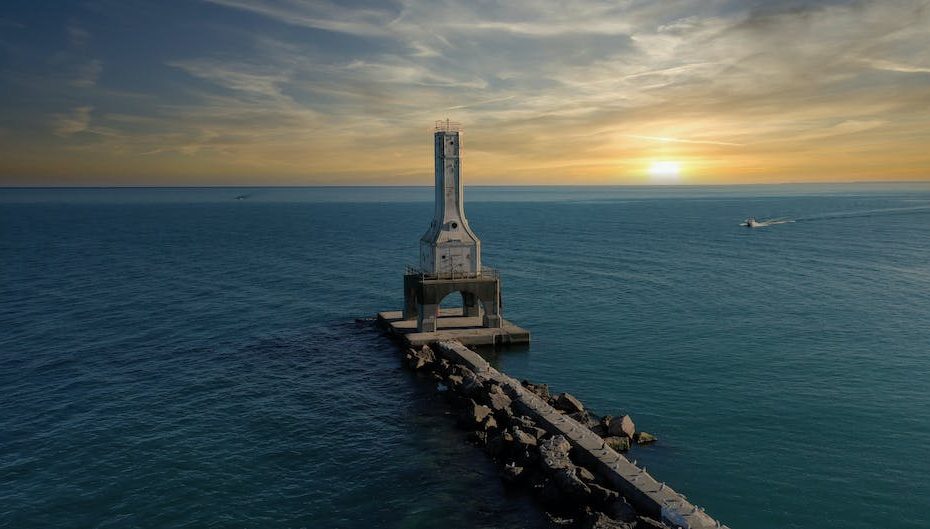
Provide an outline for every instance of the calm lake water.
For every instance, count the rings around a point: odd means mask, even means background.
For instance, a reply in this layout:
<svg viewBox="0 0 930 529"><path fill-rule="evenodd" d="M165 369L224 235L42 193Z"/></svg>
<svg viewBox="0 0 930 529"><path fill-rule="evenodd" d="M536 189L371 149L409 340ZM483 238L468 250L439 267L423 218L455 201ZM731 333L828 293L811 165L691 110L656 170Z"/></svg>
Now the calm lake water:
<svg viewBox="0 0 930 529"><path fill-rule="evenodd" d="M504 489L483 453L466 444L432 388L403 370L394 345L354 319L401 306L403 266L417 258L417 240L432 217L432 188L2 189L0 198L0 528L243 527L318 528L547 527L532 499ZM630 453L656 475L735 529L926 528L930 500L930 184L820 186L467 188L466 207L472 226L482 239L484 263L503 271L505 316L534 332L530 349L498 353L493 360L508 373L570 391L599 413L630 412L640 428L658 434L661 443ZM748 215L797 221L751 230L738 225Z"/></svg>

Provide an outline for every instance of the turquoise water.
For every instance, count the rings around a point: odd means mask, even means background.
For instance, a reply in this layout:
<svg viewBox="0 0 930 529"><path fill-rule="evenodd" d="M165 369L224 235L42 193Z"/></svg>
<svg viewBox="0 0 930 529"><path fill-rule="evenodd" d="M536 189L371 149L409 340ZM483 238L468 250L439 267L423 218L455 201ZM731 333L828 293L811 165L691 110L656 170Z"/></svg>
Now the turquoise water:
<svg viewBox="0 0 930 529"><path fill-rule="evenodd" d="M503 489L485 455L464 443L431 388L402 369L393 345L353 318L401 306L401 270L416 257L416 241L432 216L431 188L172 189L0 190L0 527L436 527L546 527L531 499ZM482 238L485 263L504 272L504 315L534 332L530 349L497 354L493 360L510 373L571 391L600 413L628 412L662 442L631 454L654 474L734 528L925 528L930 494L930 185L771 186L691 188L469 188L465 197L472 226ZM792 218L794 222L751 231L737 225L745 216Z"/></svg>

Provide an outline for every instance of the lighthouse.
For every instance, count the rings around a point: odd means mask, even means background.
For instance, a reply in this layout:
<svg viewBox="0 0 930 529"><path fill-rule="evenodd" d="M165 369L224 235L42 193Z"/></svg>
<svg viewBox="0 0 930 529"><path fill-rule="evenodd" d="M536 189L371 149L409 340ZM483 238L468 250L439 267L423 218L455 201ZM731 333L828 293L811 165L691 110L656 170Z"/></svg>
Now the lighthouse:
<svg viewBox="0 0 930 529"><path fill-rule="evenodd" d="M447 120L437 121L433 134L435 199L433 217L428 228L419 241L419 257L417 266L409 267L405 276L405 305L403 316L406 321L415 319L418 332L436 332L443 316L454 316L449 313L441 313L440 305L445 297L458 293L462 300L462 310L456 316L477 320L478 325L488 328L500 328L503 323L501 311L500 279L496 272L481 268L480 241L470 227L464 211L464 188L461 176L461 127L456 123Z"/></svg>
<svg viewBox="0 0 930 529"><path fill-rule="evenodd" d="M378 314L379 323L413 347L445 340L456 340L469 345L529 344L530 332L502 318L501 278L497 271L482 266L480 241L470 226L465 214L463 184L461 170L461 129L458 124L445 120L437 121L433 134L435 201L430 225L420 239L418 258L415 265L408 265L404 277L404 306L402 311L385 311ZM460 296L462 307L440 308L445 299L455 299Z"/></svg>
<svg viewBox="0 0 930 529"><path fill-rule="evenodd" d="M461 131L459 125L446 120L437 122L434 135L435 181L435 200L434 215L429 227L420 240L419 270L424 274L433 277L451 278L456 277L473 277L481 274L480 241L470 227L465 215L463 193L464 189L461 177Z"/></svg>

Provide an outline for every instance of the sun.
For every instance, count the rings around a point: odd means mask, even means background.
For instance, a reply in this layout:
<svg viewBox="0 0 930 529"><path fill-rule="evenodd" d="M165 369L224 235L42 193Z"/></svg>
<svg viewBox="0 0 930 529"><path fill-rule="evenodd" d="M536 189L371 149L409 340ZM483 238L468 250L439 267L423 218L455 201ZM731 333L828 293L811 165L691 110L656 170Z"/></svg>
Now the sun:
<svg viewBox="0 0 930 529"><path fill-rule="evenodd" d="M650 166L648 172L653 181L659 183L676 183L680 178L681 169L679 162L669 161L655 161Z"/></svg>

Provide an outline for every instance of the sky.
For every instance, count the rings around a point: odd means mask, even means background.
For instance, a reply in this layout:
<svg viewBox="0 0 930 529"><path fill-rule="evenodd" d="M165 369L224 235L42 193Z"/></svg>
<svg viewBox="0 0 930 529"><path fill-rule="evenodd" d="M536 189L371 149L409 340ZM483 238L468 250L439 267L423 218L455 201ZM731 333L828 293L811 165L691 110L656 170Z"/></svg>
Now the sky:
<svg viewBox="0 0 930 529"><path fill-rule="evenodd" d="M465 184L702 184L930 180L930 0L834 1L589 1L512 0L503 2L430 0L322 2L297 0L5 0L0 11L0 186L213 185L432 185L432 131L435 120L450 119L462 124L462 171Z"/></svg>

